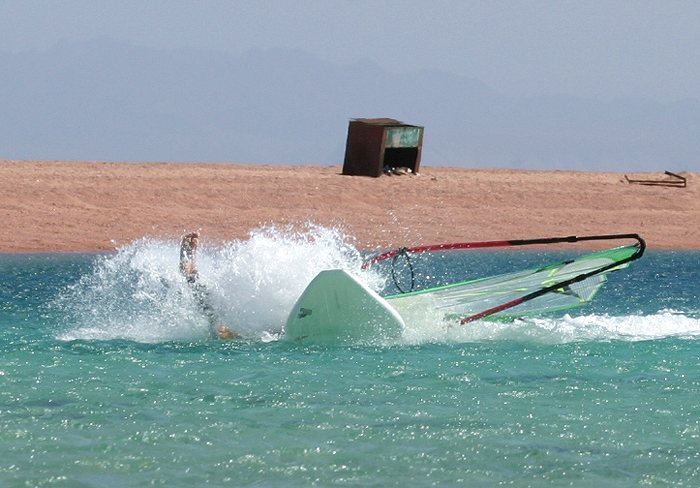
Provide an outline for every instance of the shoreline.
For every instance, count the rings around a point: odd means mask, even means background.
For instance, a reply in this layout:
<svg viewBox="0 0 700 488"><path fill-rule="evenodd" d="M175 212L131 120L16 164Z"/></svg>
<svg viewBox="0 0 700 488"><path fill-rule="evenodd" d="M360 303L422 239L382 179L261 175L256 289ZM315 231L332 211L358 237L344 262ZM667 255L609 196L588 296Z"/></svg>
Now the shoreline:
<svg viewBox="0 0 700 488"><path fill-rule="evenodd" d="M459 168L423 166L420 175L370 177L342 176L342 165L259 165L228 163L149 163L0 160L0 214L6 230L0 237L0 253L109 252L141 238L176 239L187 230L199 229L206 241L219 243L248 237L253 230L272 224L282 228L312 224L340 229L357 248L365 250L453 242L480 241L576 235L638 233L646 240L648 249L700 250L700 194L697 173L681 173L689 181L686 188L628 184L625 177L646 179L664 177L656 173L632 173Z"/></svg>

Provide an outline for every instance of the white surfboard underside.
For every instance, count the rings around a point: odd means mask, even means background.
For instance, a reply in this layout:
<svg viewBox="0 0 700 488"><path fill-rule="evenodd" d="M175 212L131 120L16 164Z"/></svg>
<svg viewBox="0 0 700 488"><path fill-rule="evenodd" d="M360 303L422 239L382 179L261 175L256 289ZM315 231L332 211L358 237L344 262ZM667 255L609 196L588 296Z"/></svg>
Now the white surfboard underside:
<svg viewBox="0 0 700 488"><path fill-rule="evenodd" d="M369 342L400 337L405 327L404 321L396 310L385 300L346 271L338 269L321 271L309 284L293 307L286 322L285 335L288 340L307 340L313 342Z"/></svg>

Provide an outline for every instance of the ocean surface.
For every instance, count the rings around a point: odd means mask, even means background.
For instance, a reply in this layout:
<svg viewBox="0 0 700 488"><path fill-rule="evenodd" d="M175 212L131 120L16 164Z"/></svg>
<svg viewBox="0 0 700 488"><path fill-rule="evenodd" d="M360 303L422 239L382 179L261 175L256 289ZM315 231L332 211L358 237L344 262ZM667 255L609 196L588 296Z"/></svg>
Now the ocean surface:
<svg viewBox="0 0 700 488"><path fill-rule="evenodd" d="M279 486L641 486L700 486L700 253L648 250L642 259L613 274L592 305L565 313L509 322L480 321L460 328L431 323L410 323L405 337L366 344L313 345L284 340L283 325L295 299L320 269L339 267L357 272L364 257L346 236L331 229L315 228L301 233L277 229L261 229L248 239L213 248L204 244L200 258L200 275L211 291L214 307L245 339L228 342L209 339L206 324L178 270L178 242L143 239L110 254L0 254L0 487ZM566 251L482 251L420 258L417 279L435 284L462 277L478 277L563 258ZM379 267L359 275L372 288L386 292L393 286L385 270Z"/></svg>

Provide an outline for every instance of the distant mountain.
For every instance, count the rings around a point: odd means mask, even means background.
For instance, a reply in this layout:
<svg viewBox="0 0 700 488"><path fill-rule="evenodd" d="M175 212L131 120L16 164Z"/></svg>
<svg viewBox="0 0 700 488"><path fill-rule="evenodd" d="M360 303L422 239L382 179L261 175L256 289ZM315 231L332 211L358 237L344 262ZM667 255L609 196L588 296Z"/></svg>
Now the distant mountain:
<svg viewBox="0 0 700 488"><path fill-rule="evenodd" d="M0 157L12 159L59 159L153 161L200 161L299 164L342 164L348 120L357 117L390 117L425 126L423 165L545 169L638 170L700 170L700 103L696 99L664 104L640 99L605 101L563 96L519 98L504 96L478 81L434 70L393 75L370 61L344 65L330 63L298 50L249 51L240 57L214 51L149 49L103 38L86 42L66 43L44 52L0 53Z"/></svg>

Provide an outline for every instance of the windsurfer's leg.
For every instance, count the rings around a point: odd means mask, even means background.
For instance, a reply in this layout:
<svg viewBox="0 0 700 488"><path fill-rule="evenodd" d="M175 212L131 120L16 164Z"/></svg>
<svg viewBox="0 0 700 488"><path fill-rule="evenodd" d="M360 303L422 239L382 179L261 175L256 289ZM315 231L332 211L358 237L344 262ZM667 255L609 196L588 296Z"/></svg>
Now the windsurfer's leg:
<svg viewBox="0 0 700 488"><path fill-rule="evenodd" d="M199 243L199 232L191 232L182 237L180 252L180 271L186 279L192 289L195 300L200 309L207 319L212 337L224 340L240 338L241 336L220 322L214 309L211 303L208 291L204 285L198 281L198 271L196 263L196 253Z"/></svg>
<svg viewBox="0 0 700 488"><path fill-rule="evenodd" d="M197 281L198 276L198 272L196 264L196 253L199 243L199 232L192 232L183 236L181 240L180 255L180 271L190 284Z"/></svg>

